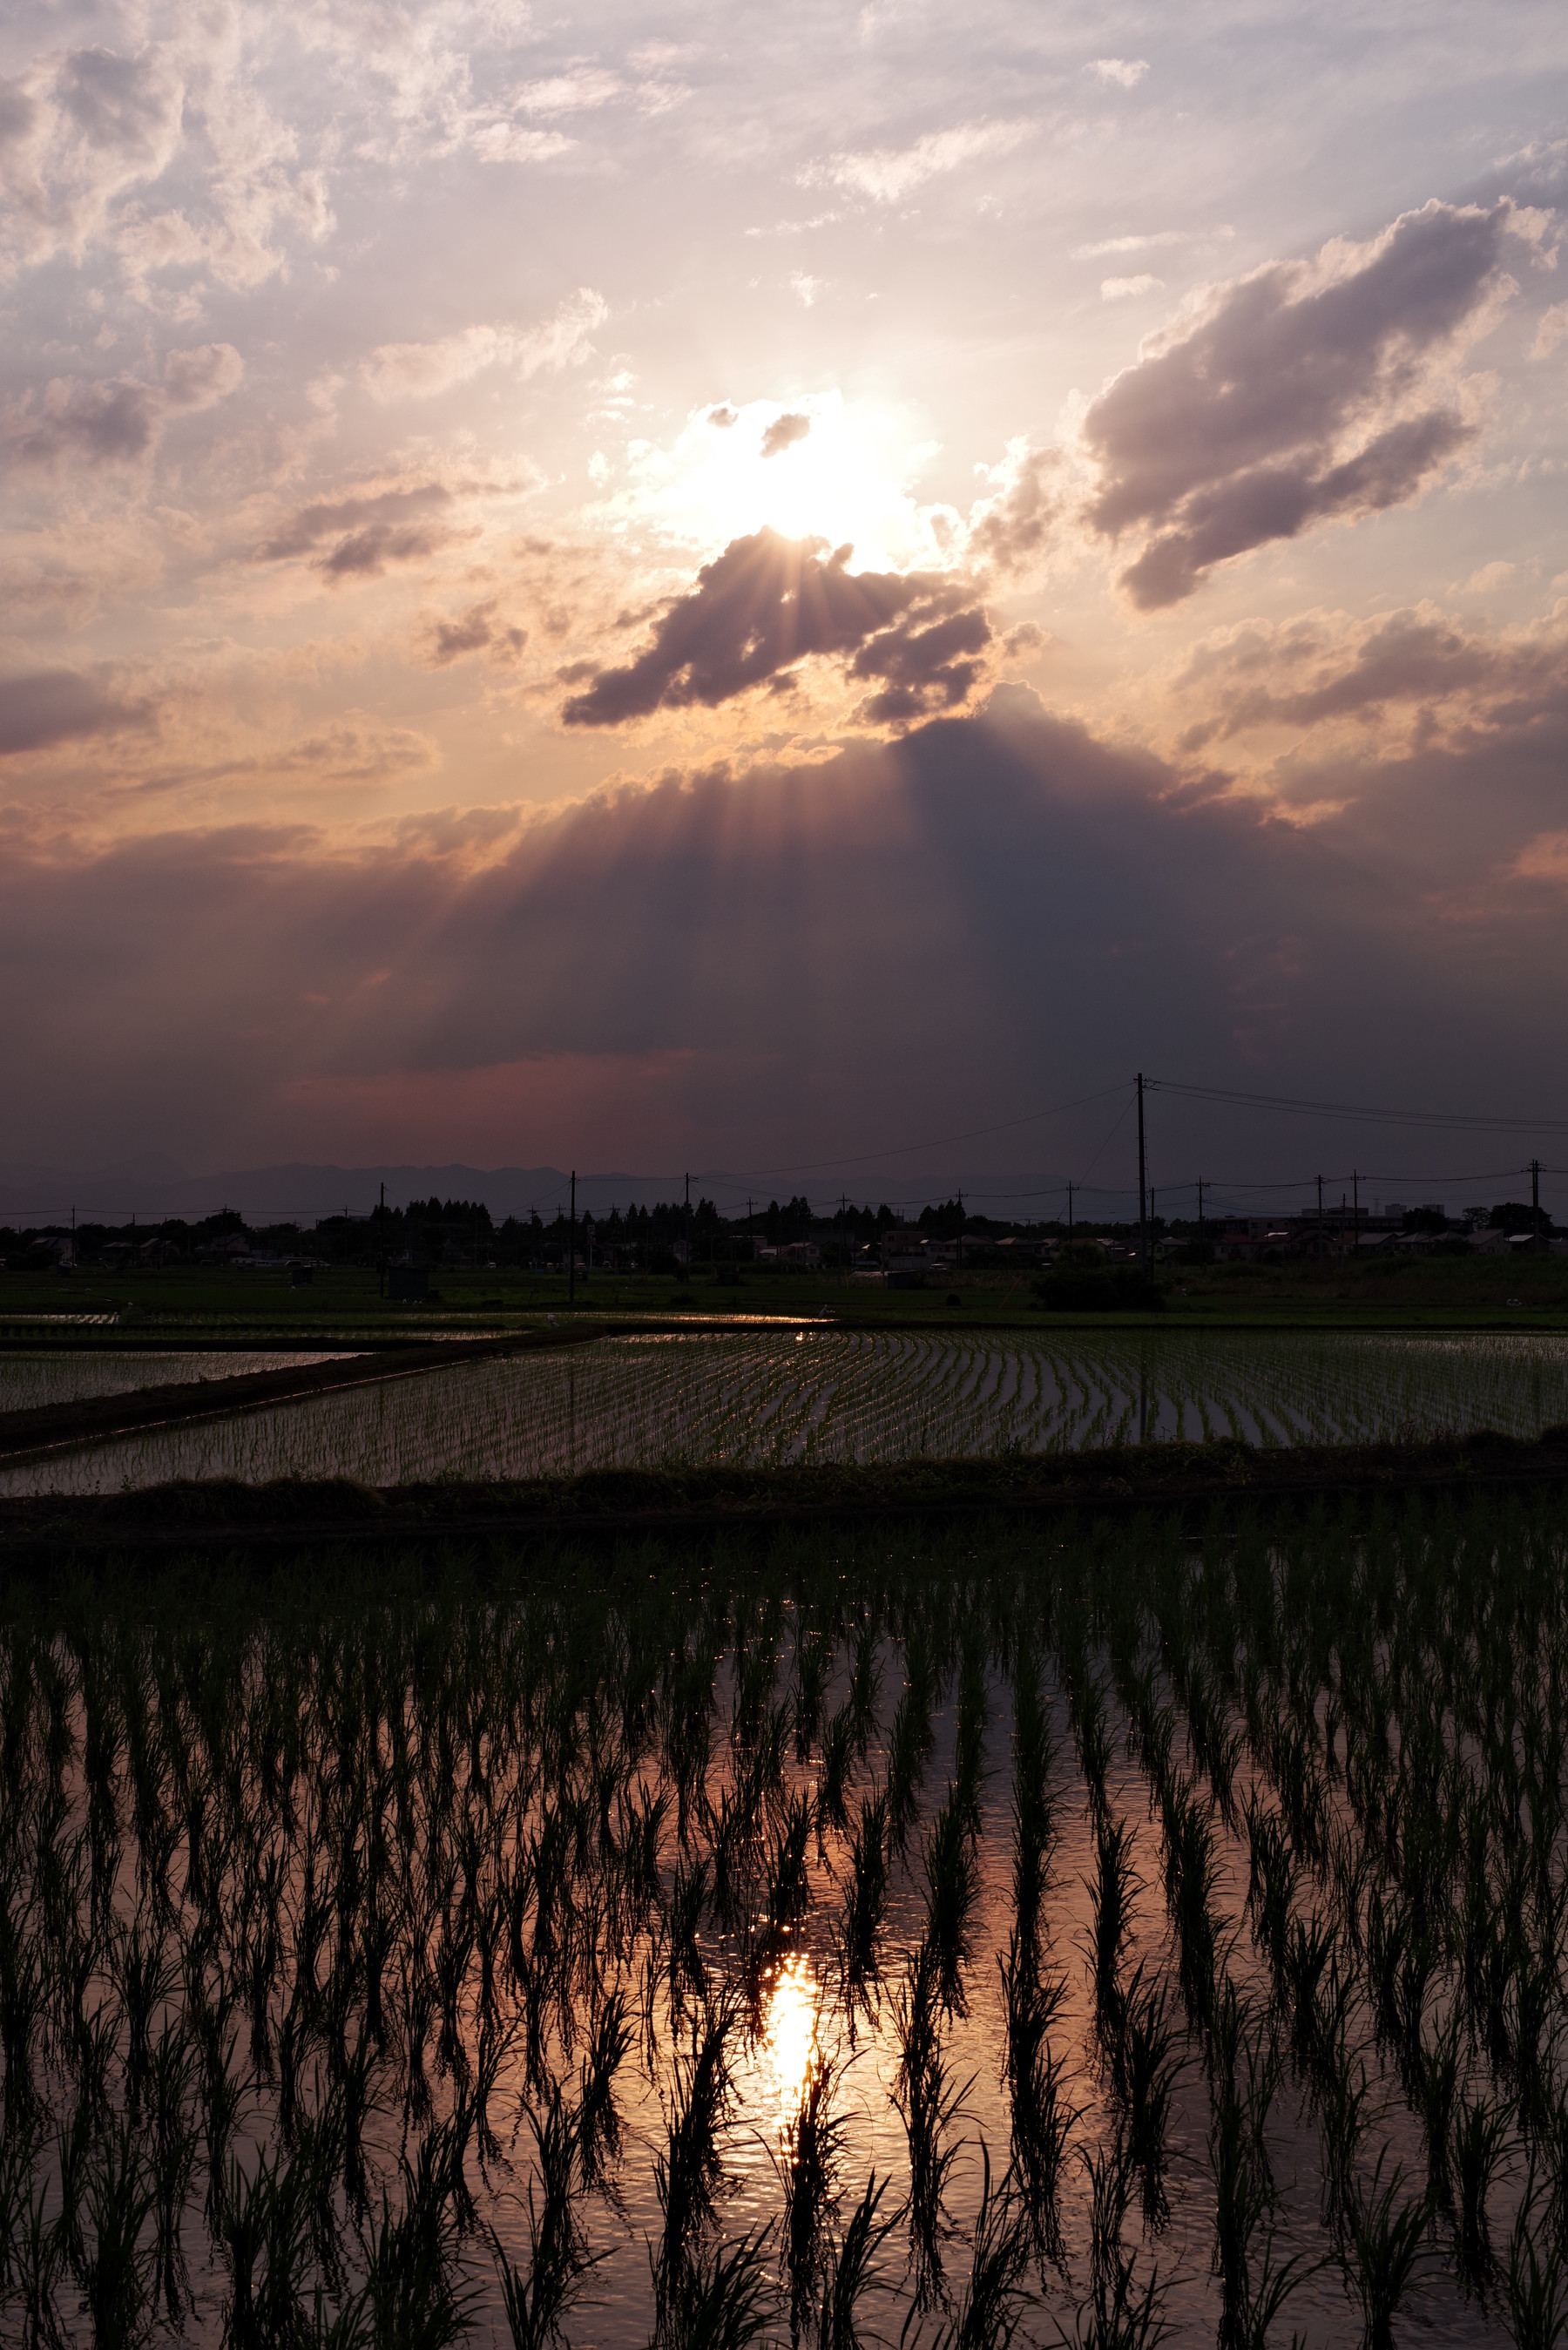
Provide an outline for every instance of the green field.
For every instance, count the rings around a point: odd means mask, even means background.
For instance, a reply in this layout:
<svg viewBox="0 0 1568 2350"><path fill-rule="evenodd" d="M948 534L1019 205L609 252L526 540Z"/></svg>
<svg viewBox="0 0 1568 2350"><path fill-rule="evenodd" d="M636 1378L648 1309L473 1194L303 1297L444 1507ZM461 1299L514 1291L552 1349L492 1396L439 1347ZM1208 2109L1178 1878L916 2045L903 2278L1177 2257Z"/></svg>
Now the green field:
<svg viewBox="0 0 1568 2350"><path fill-rule="evenodd" d="M568 1312L564 1275L445 1269L431 1276L440 1297L415 1308L385 1302L374 1270L347 1266L317 1271L310 1287L292 1288L285 1273L196 1267L120 1274L0 1274L0 1341L127 1345L260 1342L270 1337L298 1345L522 1326ZM1568 1259L1470 1259L1401 1256L1374 1262L1156 1267L1164 1299L1158 1320L1202 1327L1568 1328ZM1008 1328L1126 1322L1127 1315L1047 1315L1035 1301L1031 1275L985 1273L935 1276L925 1289L895 1291L847 1282L841 1274L792 1274L746 1266L732 1287L699 1264L689 1280L597 1273L577 1285L573 1315L583 1320L829 1318L849 1326ZM95 1317L118 1316L106 1336L95 1336Z"/></svg>

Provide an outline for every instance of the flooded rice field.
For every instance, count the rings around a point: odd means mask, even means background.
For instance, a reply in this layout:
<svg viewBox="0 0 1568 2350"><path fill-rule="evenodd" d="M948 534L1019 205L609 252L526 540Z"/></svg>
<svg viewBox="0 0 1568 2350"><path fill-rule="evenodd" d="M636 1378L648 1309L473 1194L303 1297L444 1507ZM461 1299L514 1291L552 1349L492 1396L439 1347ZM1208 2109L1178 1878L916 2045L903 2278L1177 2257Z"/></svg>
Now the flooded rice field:
<svg viewBox="0 0 1568 2350"><path fill-rule="evenodd" d="M133 1393L152 1387L212 1381L256 1372L299 1367L337 1357L317 1353L211 1351L98 1352L76 1350L43 1354L21 1351L0 1353L0 1413Z"/></svg>
<svg viewBox="0 0 1568 2350"><path fill-rule="evenodd" d="M0 1637L0 1752L9 1807L0 1857L0 2325L5 2339L269 2345L903 2343L1554 2343L1568 2319L1564 1761L1568 1734L1568 1517L1554 1501L1182 1532L1173 1521L917 1537L796 1535L690 1556L646 1545L593 1571L555 1552L489 1576L303 1572L258 1607L250 1586L10 1607Z"/></svg>
<svg viewBox="0 0 1568 2350"><path fill-rule="evenodd" d="M0 1472L0 1493L115 1490L193 1477L279 1478L342 1475L379 1486L445 1477L517 1478L610 1468L877 1461L914 1458L1046 1453L1095 1446L1234 1436L1262 1444L1370 1440L1490 1429L1525 1438L1568 1420L1568 1336L1544 1336L1224 1335L1097 1332L1039 1337L865 1334L775 1328L718 1336L625 1337L452 1368L184 1428L171 1427Z"/></svg>

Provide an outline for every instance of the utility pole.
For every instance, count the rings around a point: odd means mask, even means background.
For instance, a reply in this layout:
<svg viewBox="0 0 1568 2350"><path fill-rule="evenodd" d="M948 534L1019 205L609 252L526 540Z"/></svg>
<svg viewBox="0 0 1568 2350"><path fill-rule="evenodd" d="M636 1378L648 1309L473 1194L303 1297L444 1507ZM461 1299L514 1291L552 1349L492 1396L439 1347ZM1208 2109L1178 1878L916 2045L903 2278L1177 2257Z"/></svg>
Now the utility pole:
<svg viewBox="0 0 1568 2350"><path fill-rule="evenodd" d="M1074 1222L1073 1201L1075 1188L1074 1181L1070 1178L1066 1184L1068 1214L1068 1232L1069 1248L1073 1243Z"/></svg>
<svg viewBox="0 0 1568 2350"><path fill-rule="evenodd" d="M1532 1193L1532 1254L1542 1253L1542 1243L1539 1191L1540 1162L1538 1159L1532 1159L1531 1165Z"/></svg>
<svg viewBox="0 0 1568 2350"><path fill-rule="evenodd" d="M1359 1246L1359 1218L1358 1173L1353 1170L1353 1235L1355 1251L1357 1257Z"/></svg>
<svg viewBox="0 0 1568 2350"><path fill-rule="evenodd" d="M1199 1245L1201 1249L1204 1220L1203 1210L1203 1179L1199 1178L1197 1180L1198 1223Z"/></svg>
<svg viewBox="0 0 1568 2350"><path fill-rule="evenodd" d="M1317 1215L1316 1256L1321 1260L1323 1253L1323 1179L1320 1173L1316 1179L1317 1202Z"/></svg>
<svg viewBox="0 0 1568 2350"><path fill-rule="evenodd" d="M574 1168L570 1175L570 1211L568 1256L568 1307L575 1307L576 1235L576 1223L575 1201L576 1177Z"/></svg>
<svg viewBox="0 0 1568 2350"><path fill-rule="evenodd" d="M958 1252L958 1268L961 1271L963 1261L963 1211L961 1188L957 1192L959 1213Z"/></svg>
<svg viewBox="0 0 1568 2350"><path fill-rule="evenodd" d="M379 1296L385 1297L386 1262L385 1210L385 1184L383 1180L379 1187L379 1238L380 1242L379 1284Z"/></svg>
<svg viewBox="0 0 1568 2350"><path fill-rule="evenodd" d="M1138 1177L1138 1247L1140 1270L1147 1275L1148 1271L1147 1230L1146 1209L1146 1166L1144 1113L1144 1079L1141 1071L1137 1076Z"/></svg>
<svg viewBox="0 0 1568 2350"><path fill-rule="evenodd" d="M685 1232L686 1264L688 1276L691 1268L690 1175L687 1171L685 1178L684 1225Z"/></svg>

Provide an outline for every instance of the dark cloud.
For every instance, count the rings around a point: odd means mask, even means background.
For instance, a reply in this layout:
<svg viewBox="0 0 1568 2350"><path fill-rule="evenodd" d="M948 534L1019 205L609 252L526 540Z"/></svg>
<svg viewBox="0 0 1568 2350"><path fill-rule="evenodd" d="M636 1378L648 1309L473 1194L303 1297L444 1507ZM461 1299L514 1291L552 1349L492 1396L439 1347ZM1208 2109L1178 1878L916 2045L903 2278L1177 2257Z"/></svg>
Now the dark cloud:
<svg viewBox="0 0 1568 2350"><path fill-rule="evenodd" d="M712 426L722 429L732 427L738 421L738 411L725 402L708 411L706 421Z"/></svg>
<svg viewBox="0 0 1568 2350"><path fill-rule="evenodd" d="M136 462L146 455L153 445L163 413L163 398L158 388L124 377L95 383L61 379L48 387L38 411L16 418L6 437L9 454L17 464L53 469L67 461L97 466Z"/></svg>
<svg viewBox="0 0 1568 2350"><path fill-rule="evenodd" d="M982 673L981 658L992 637L985 614L976 606L951 611L936 619L905 619L868 639L850 662L847 674L855 680L882 680L882 688L860 706L857 714L870 724L904 724L940 710L954 708L965 702Z"/></svg>
<svg viewBox="0 0 1568 2350"><path fill-rule="evenodd" d="M0 78L0 153L7 147L22 143L31 132L37 120L38 110L36 101L20 84Z"/></svg>
<svg viewBox="0 0 1568 2350"><path fill-rule="evenodd" d="M57 670L0 678L0 757L41 749L66 741L114 733L151 724L154 712L147 702L127 702L96 681L73 671Z"/></svg>
<svg viewBox="0 0 1568 2350"><path fill-rule="evenodd" d="M307 556L330 579L377 576L393 564L424 559L457 536L451 516L455 502L452 490L440 483L425 483L361 497L317 503L299 509L259 552L265 560Z"/></svg>
<svg viewBox="0 0 1568 2350"><path fill-rule="evenodd" d="M500 619L498 598L490 598L473 605L465 613L432 623L429 658L432 666L443 667L473 652L487 651L493 660L506 664L517 660L527 641L526 630Z"/></svg>
<svg viewBox="0 0 1568 2350"><path fill-rule="evenodd" d="M792 412L780 415L768 425L762 437L760 452L763 458L770 459L807 438L811 430L811 418L805 413Z"/></svg>
<svg viewBox="0 0 1568 2350"><path fill-rule="evenodd" d="M1313 616L1275 628L1256 624L1198 650L1178 683L1178 691L1200 696L1210 713L1183 734L1180 747L1189 754L1255 727L1292 727L1305 730L1343 720L1373 723L1385 713L1415 711L1422 737L1464 739L1501 729L1533 733L1568 723L1568 633L1557 620L1506 636L1469 629L1431 607L1395 613L1368 623L1349 623L1337 617Z"/></svg>
<svg viewBox="0 0 1568 2350"><path fill-rule="evenodd" d="M575 1069L607 1165L656 1164L627 1071L648 1058L663 1069L654 1110L714 1139L710 1164L774 1166L947 1132L1152 1068L1269 1092L1518 1111L1550 1099L1540 1023L1517 1012L1559 1000L1568 972L1560 883L1509 879L1486 921L1448 920L1441 899L1478 873L1509 874L1532 839L1561 819L1562 744L1512 738L1464 756L1433 753L1386 773L1343 766L1334 780L1354 808L1303 830L1236 799L1182 803L1170 768L1097 742L1012 688L984 707L802 766L673 773L517 827L433 821L379 847L342 848L287 827L138 839L77 860L14 853L0 860L0 987L29 1017L0 1024L0 1080L15 1119L60 1156L162 1149L208 1165L229 1154L336 1157L356 1087L384 1084L389 1118L426 1083L490 1071L524 1164L558 1157L555 1128L534 1130L515 1064ZM1012 1144L1022 1161L1131 1185L1131 1131L1112 1102ZM1150 1143L1160 1184L1206 1164L1175 1132L1176 1107L1155 1097ZM1272 1145L1263 1130L1239 1133L1229 1172L1265 1176ZM1311 1168L1314 1141L1292 1128L1286 1174Z"/></svg>
<svg viewBox="0 0 1568 2350"><path fill-rule="evenodd" d="M153 157L158 151L178 89L151 54L137 57L125 57L98 47L71 53L63 64L54 88L57 99L93 148L136 159Z"/></svg>
<svg viewBox="0 0 1568 2350"><path fill-rule="evenodd" d="M140 463L153 450L170 416L209 409L234 390L244 375L243 362L234 347L223 342L167 354L162 384L151 384L124 375L99 382L75 378L57 378L48 384L36 406L26 402L5 420L5 447L15 463L53 471L67 463L97 467Z"/></svg>
<svg viewBox="0 0 1568 2350"><path fill-rule="evenodd" d="M1486 209L1434 203L1403 216L1370 246L1345 253L1331 246L1314 263L1274 263L1217 289L1198 320L1173 328L1088 408L1083 435L1101 471L1088 515L1096 530L1116 539L1137 531L1146 543L1120 583L1139 609L1159 608L1191 594L1212 565L1329 519L1372 513L1409 498L1471 439L1475 428L1435 383L1434 367L1480 319L1504 283L1501 257L1515 215L1506 200Z"/></svg>
<svg viewBox="0 0 1568 2350"><path fill-rule="evenodd" d="M885 681L884 691L867 705L867 715L899 718L962 702L979 672L974 657L990 639L983 614L966 603L969 588L935 574L850 574L851 546L829 553L822 539L792 540L767 528L734 542L699 572L697 588L670 605L655 626L651 643L627 666L598 671L589 689L566 701L562 716L570 726L614 725L649 715L660 708L711 707L783 675L808 655L846 657L854 678Z"/></svg>

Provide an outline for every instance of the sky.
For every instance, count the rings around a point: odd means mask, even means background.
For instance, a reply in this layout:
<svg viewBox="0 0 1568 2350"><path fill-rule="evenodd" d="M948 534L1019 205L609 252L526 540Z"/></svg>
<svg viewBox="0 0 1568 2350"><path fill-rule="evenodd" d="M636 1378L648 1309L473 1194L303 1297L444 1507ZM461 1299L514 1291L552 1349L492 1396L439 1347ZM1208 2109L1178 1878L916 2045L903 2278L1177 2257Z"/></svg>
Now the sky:
<svg viewBox="0 0 1568 2350"><path fill-rule="evenodd" d="M1280 1182L1356 1165L1426 1186L1568 1157L1562 1008L1568 972L1568 20L1559 5L1011 5L522 6L512 0L16 4L0 24L0 1035L5 1164L189 1174L287 1161L686 1170L784 1193L963 1176L1035 1198L1064 1180L1127 1185L1131 1074L1233 1093L1512 1124L1380 1128L1166 1095L1149 1105L1154 1180Z"/></svg>

